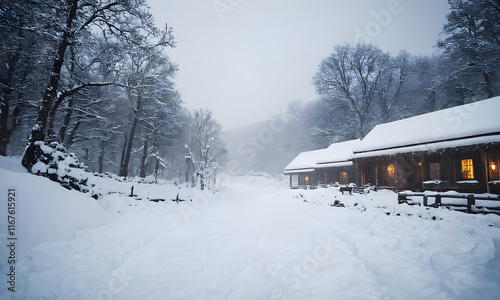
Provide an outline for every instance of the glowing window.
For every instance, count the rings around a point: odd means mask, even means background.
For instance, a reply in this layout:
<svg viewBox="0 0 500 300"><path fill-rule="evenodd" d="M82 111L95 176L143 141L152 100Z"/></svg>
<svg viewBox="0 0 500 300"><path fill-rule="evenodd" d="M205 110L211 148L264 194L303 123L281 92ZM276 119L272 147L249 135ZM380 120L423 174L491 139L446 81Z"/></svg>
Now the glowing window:
<svg viewBox="0 0 500 300"><path fill-rule="evenodd" d="M395 171L394 166L393 164L389 164L387 168L388 173L389 177L391 180L394 179L394 173Z"/></svg>
<svg viewBox="0 0 500 300"><path fill-rule="evenodd" d="M341 172L341 184L348 184L348 173L346 172Z"/></svg>
<svg viewBox="0 0 500 300"><path fill-rule="evenodd" d="M305 178L306 184L309 180L309 176L305 176Z"/></svg>
<svg viewBox="0 0 500 300"><path fill-rule="evenodd" d="M464 159L461 161L462 169L462 178L465 179L474 179L473 168L473 160L471 159Z"/></svg>

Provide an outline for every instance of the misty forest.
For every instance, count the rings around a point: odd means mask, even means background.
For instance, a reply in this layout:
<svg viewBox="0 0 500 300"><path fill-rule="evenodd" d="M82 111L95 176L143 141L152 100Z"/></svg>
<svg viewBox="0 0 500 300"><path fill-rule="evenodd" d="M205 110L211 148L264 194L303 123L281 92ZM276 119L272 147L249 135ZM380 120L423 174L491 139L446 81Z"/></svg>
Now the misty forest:
<svg viewBox="0 0 500 300"><path fill-rule="evenodd" d="M221 126L209 110L189 111L183 107L181 93L174 84L178 66L167 57L168 49L176 45L172 27L156 28L145 1L76 1L12 1L1 4L1 78L0 155L23 155L22 165L34 173L33 168L43 157L42 145L64 148L65 153L71 152L93 172L112 172L120 176L134 176L161 175L166 178L185 177L185 156L192 156L193 168L200 174L207 174L223 166L227 153ZM270 151L286 152L283 160L272 164L257 155L245 155L241 171L265 171L279 174L289 159L301 151L325 147L333 142L362 137L377 124L488 98L499 95L500 6L497 1L450 1L450 12L440 40L435 42L440 50L433 56L414 56L403 50L396 57L371 44L339 45L319 65L313 80L318 96L318 100L300 99L290 104L284 118L287 126L282 135L287 137L284 141L276 140ZM208 146L211 151L203 157Z"/></svg>

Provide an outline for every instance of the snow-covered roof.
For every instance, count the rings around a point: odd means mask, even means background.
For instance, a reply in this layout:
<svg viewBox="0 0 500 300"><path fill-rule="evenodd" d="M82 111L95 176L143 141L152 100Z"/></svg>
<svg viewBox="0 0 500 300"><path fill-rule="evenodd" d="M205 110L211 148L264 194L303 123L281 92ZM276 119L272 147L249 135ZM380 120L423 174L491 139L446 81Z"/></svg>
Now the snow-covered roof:
<svg viewBox="0 0 500 300"><path fill-rule="evenodd" d="M351 160L353 153L353 149L360 141L359 139L355 140L331 144L328 148L324 149L309 151L300 153L296 158L285 167L285 174L310 172L313 171L317 168L324 168L348 166L353 165Z"/></svg>
<svg viewBox="0 0 500 300"><path fill-rule="evenodd" d="M316 161L318 157L321 157L322 153L327 149L321 149L319 150L307 151L301 153L285 167L285 174L293 173L297 173L310 172L314 170L316 166Z"/></svg>
<svg viewBox="0 0 500 300"><path fill-rule="evenodd" d="M351 160L352 158L354 148L360 143L361 139L352 140L343 142L335 143L331 145L321 153L321 157L315 162L318 164L324 164L345 162Z"/></svg>
<svg viewBox="0 0 500 300"><path fill-rule="evenodd" d="M500 142L500 123L499 119L500 105L500 96L489 99L425 114L393 122L378 125L369 132L366 136L354 149L354 158L366 157L418 151L427 151L476 144L496 142Z"/></svg>

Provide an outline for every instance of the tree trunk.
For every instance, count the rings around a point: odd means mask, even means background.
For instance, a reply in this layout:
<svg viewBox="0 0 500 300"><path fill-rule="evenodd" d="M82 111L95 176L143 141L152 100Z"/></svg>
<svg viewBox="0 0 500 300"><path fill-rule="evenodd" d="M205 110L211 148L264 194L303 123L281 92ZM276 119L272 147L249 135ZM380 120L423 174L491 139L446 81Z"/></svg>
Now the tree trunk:
<svg viewBox="0 0 500 300"><path fill-rule="evenodd" d="M104 140L102 140L101 143L100 152L98 160L98 173L103 173L104 166L104 162L105 148L106 144Z"/></svg>
<svg viewBox="0 0 500 300"><path fill-rule="evenodd" d="M65 144L67 148L71 147L71 146L73 143L75 135L77 131L81 124L81 122L79 119L75 124L73 128L68 136L68 137Z"/></svg>
<svg viewBox="0 0 500 300"><path fill-rule="evenodd" d="M11 132L8 127L8 119L10 107L9 106L9 95L7 94L11 93L4 92L4 94L2 106L0 109L0 155L5 156L7 155L7 145L9 144L10 138L10 134ZM7 88L3 89L6 90Z"/></svg>
<svg viewBox="0 0 500 300"><path fill-rule="evenodd" d="M125 136L124 143L122 150L120 164L119 176L123 176L121 175L122 171L122 167L124 163L125 155L128 141L128 137L126 133L124 133L124 138Z"/></svg>
<svg viewBox="0 0 500 300"><path fill-rule="evenodd" d="M139 177L144 178L146 177L146 163L148 152L148 139L146 136L146 139L144 141L143 154L141 160L140 173Z"/></svg>
<svg viewBox="0 0 500 300"><path fill-rule="evenodd" d="M157 158L156 157L156 162L154 172L155 180L159 179L158 178L159 170L159 164L160 160Z"/></svg>
<svg viewBox="0 0 500 300"><path fill-rule="evenodd" d="M16 63L20 55L21 46L17 45L13 54L9 53L7 57L7 64L6 62L7 70L5 79L2 83L3 87L3 94L1 98L2 100L0 111L0 155L5 156L7 155L7 149L14 126L9 129L8 124L10 108L10 97L13 90L12 85L12 79L14 74Z"/></svg>
<svg viewBox="0 0 500 300"><path fill-rule="evenodd" d="M55 135L54 124L56 113L63 101L67 97L63 96L60 96L55 99L53 104L49 112L47 134L50 138L52 135ZM73 75L75 71L75 52L74 47L69 47L70 53L70 76L71 80L74 80ZM69 119L71 116L71 109L65 116L65 125L67 126L69 123ZM62 144L64 138L64 134L61 138L61 130L58 135ZM67 107L72 107L72 99Z"/></svg>
<svg viewBox="0 0 500 300"><path fill-rule="evenodd" d="M64 142L65 138L65 135L70 122L73 110L73 101L71 98L68 103L67 111L65 116L64 119L63 124L58 133L59 139L61 143Z"/></svg>
<svg viewBox="0 0 500 300"><path fill-rule="evenodd" d="M494 95L493 89L492 86L492 78L491 73L485 72L483 72L483 76L485 81L485 87L487 94L488 98L492 98Z"/></svg>
<svg viewBox="0 0 500 300"><path fill-rule="evenodd" d="M31 171L32 166L37 162L35 142L44 140L49 112L52 108L52 104L57 95L62 67L66 50L68 46L70 36L74 19L75 19L78 5L78 0L73 0L66 21L66 27L62 34L61 39L58 44L57 52L52 63L52 68L47 86L43 94L42 102L39 108L37 119L32 129L30 139L22 160L22 165L30 171Z"/></svg>
<svg viewBox="0 0 500 300"><path fill-rule="evenodd" d="M353 111L353 113L355 115L355 119L357 124L358 130L358 138L363 138L365 133L364 132L365 120L364 116L358 111L357 110Z"/></svg>
<svg viewBox="0 0 500 300"><path fill-rule="evenodd" d="M200 174L200 189L203 190L204 190L205 186L205 179L203 174Z"/></svg>
<svg viewBox="0 0 500 300"><path fill-rule="evenodd" d="M128 176L128 170L130 159L131 152L135 135L136 128L138 123L138 119L137 115L136 115L133 120L133 121L129 136L128 141L125 148L124 157L121 167L120 172L120 176L124 176L124 177Z"/></svg>
<svg viewBox="0 0 500 300"><path fill-rule="evenodd" d="M125 151L122 159L122 163L120 169L120 176L128 176L128 170L130 159L131 152L135 135L135 133L139 120L139 114L142 108L142 100L143 102L142 96L138 93L137 98L136 106L134 110L134 117L127 144L126 145ZM132 97L130 93L129 91L129 97Z"/></svg>

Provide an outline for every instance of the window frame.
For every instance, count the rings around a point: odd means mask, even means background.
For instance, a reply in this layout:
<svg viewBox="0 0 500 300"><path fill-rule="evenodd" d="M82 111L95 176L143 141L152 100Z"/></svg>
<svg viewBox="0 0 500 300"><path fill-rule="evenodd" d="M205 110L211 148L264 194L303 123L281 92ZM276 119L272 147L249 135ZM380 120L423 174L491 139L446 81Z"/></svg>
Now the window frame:
<svg viewBox="0 0 500 300"><path fill-rule="evenodd" d="M461 175L463 180L471 180L475 179L474 172L474 160L471 158L463 158L465 159L461 159Z"/></svg>

